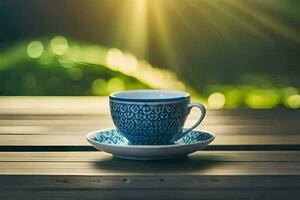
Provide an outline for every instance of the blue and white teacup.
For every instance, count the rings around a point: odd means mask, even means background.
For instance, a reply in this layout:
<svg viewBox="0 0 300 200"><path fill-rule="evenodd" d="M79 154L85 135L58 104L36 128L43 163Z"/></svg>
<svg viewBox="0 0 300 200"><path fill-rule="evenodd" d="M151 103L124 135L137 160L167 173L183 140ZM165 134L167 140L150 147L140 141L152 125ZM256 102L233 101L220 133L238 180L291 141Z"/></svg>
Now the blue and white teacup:
<svg viewBox="0 0 300 200"><path fill-rule="evenodd" d="M135 145L159 145L172 144L179 139L191 131L201 123L205 116L206 110L202 103L190 103L190 94L181 91L159 90L130 90L121 92L114 93L109 96L111 116L115 125L120 132L122 134L126 137L130 144ZM187 117L192 107L196 107L201 110L201 114L195 124L190 128L183 130L183 127Z"/></svg>

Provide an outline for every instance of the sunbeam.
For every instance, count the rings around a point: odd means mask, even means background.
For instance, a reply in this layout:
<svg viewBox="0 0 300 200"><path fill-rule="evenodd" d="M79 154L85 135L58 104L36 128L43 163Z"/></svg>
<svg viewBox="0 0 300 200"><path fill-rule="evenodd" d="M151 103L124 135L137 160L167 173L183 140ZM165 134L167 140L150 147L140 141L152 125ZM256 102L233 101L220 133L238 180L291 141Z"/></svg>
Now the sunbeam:
<svg viewBox="0 0 300 200"><path fill-rule="evenodd" d="M259 23L264 27L269 29L270 30L275 32L280 35L289 39L291 39L297 42L300 42L300 37L299 33L292 28L285 24L281 21L275 17L262 12L258 9L254 9L251 5L247 4L247 2L242 3L238 0L232 0L227 2L232 5L232 6L248 15L250 17L258 23Z"/></svg>
<svg viewBox="0 0 300 200"><path fill-rule="evenodd" d="M117 28L115 42L117 45L118 43L125 47L129 51L134 52L137 56L142 57L146 57L148 46L147 48L148 39L147 32L148 34L147 27L148 29L147 22L147 0L131 0L129 1L121 2L123 8L120 13L121 16L117 19L120 19L116 25Z"/></svg>
<svg viewBox="0 0 300 200"><path fill-rule="evenodd" d="M235 9L230 7L230 5L224 1L205 1L208 6L212 9L216 10L220 15L223 20L226 19L231 21L241 27L241 30L243 30L249 34L251 34L256 37L258 37L265 40L268 39L266 35L246 20L241 19L241 18L237 13ZM230 28L231 28L228 24L220 22L219 19L217 19L213 17L209 17L209 13L205 10L204 9L204 14L207 20L211 23L215 25L215 26L222 35L227 38L232 42L233 42L233 37L231 33L230 35ZM191 3L196 1L190 0L190 4ZM196 3L195 5L199 8L199 5Z"/></svg>
<svg viewBox="0 0 300 200"><path fill-rule="evenodd" d="M166 15L166 10L164 10L163 2L159 0L154 0L151 5L153 10L153 24L156 28L156 32L158 36L156 39L158 40L162 50L161 52L167 60L167 63L171 66L176 67L178 64L177 56L175 52L175 44L176 42L173 37L175 35L172 32L170 24Z"/></svg>
<svg viewBox="0 0 300 200"><path fill-rule="evenodd" d="M167 64L171 67L176 68L180 63L180 59L186 59L180 52L184 45L189 45L184 42L184 38L188 37L192 37L196 39L199 50L203 49L210 52L210 47L217 41L223 41L228 45L235 46L239 46L243 45L242 37L247 37L264 42L269 43L272 39L269 34L274 35L298 42L300 42L300 36L295 27L292 27L277 16L273 6L271 2L265 3L259 1L237 0L187 0L183 2L176 0L127 0L121 2L120 19L116 25L116 37L115 39L117 46L132 52L139 57L144 58L148 58L149 54L149 39L154 40L158 50ZM264 12L267 6L269 12Z"/></svg>

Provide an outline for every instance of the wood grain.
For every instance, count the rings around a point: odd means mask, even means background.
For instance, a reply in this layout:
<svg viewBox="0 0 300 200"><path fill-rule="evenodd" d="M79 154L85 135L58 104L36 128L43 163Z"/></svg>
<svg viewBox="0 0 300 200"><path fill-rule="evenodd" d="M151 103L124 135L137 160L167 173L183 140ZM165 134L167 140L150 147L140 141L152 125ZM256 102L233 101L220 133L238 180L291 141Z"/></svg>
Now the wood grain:
<svg viewBox="0 0 300 200"><path fill-rule="evenodd" d="M82 134L82 133L94 130L114 128L115 127L112 122L101 122L93 124L85 125L70 123L62 121L63 124L59 125L42 125L42 123L38 125L24 125L20 124L16 125L12 125L0 126L0 135L16 134L20 134L24 135L29 134L41 135L60 134ZM203 124L198 127L198 129L207 130L220 134L224 134L239 135L243 134L260 135L266 134L283 135L296 135L300 134L300 126L298 125L292 126L292 124L288 125L275 126L273 125L255 125L251 124L245 125L209 125ZM192 121L188 121L186 127L190 127L193 123Z"/></svg>
<svg viewBox="0 0 300 200"><path fill-rule="evenodd" d="M272 189L271 188L276 189L289 187L292 189L300 187L299 181L299 176L245 176L243 181L240 176L187 176L180 178L183 184L179 184L178 180L178 176L170 176L164 175L156 177L150 176L135 176L133 177L119 176L66 176L44 175L40 176L7 175L3 175L4 178L0 180L0 185L2 189L9 189L17 186L18 187L24 189L62 189L60 188L69 189L84 189L88 190L105 189L144 189L148 188L157 189L165 188L172 189L198 189L203 191L207 189L227 190L234 189ZM5 179L7 183L1 181ZM280 179L281 183L278 182Z"/></svg>
<svg viewBox="0 0 300 200"><path fill-rule="evenodd" d="M111 120L108 109L107 98L99 97L0 97L0 146L89 146L85 139L85 135L89 132L95 130L113 128L114 126ZM206 118L199 128L210 131L216 134L217 138L212 145L300 145L300 114L299 110L289 110L285 109L269 110L246 110L209 110ZM196 118L197 112L192 113L185 126L190 126Z"/></svg>
<svg viewBox="0 0 300 200"><path fill-rule="evenodd" d="M5 199L99 199L231 199L299 199L300 195L300 191L299 176L247 176L243 177L237 176L180 176L182 177L165 175L161 176L137 176L133 177L121 176L60 176L53 175L49 176L0 176L0 187L1 197Z"/></svg>
<svg viewBox="0 0 300 200"><path fill-rule="evenodd" d="M300 109L251 110L247 109L233 110L208 110L206 119L199 128L214 132L217 136L215 141L204 151L198 151L184 159L161 161L134 161L117 159L106 153L97 151L86 142L85 136L89 131L114 127L110 118L107 98L99 97L0 97L0 199L93 199L243 199L300 199ZM192 111L185 126L192 124L196 119L198 115L196 111Z"/></svg>
<svg viewBox="0 0 300 200"><path fill-rule="evenodd" d="M185 159L161 161L134 161L118 159L114 158L110 155L103 152L88 152L82 153L74 152L50 153L21 152L13 153L5 152L1 153L0 166L0 174L21 175L95 175L103 176L110 175L178 175L186 176L189 175L267 175L300 175L300 156L299 152L232 152L202 152L200 151Z"/></svg>
<svg viewBox="0 0 300 200"><path fill-rule="evenodd" d="M0 135L0 146L90 146L86 140L84 136L88 133L86 132L82 135L72 135L71 133L67 135L60 135L58 134L54 135ZM216 134L216 139L212 142L211 146L222 145L300 145L300 135L220 135Z"/></svg>
<svg viewBox="0 0 300 200"><path fill-rule="evenodd" d="M12 97L5 97L1 96L0 99L0 114L3 115L67 115L88 115L107 114L109 111L108 101L108 97L49 97L51 96L43 97L18 96ZM300 109L288 109L282 108L278 109L266 110L260 109L262 110L240 109L236 110L232 109L228 110L210 110L209 115L214 116L214 115L223 116L251 116L254 118L258 118L262 119L272 117L279 117L283 118L292 116L295 117L300 118Z"/></svg>
<svg viewBox="0 0 300 200"><path fill-rule="evenodd" d="M269 162L300 162L300 151L199 151L190 155L189 158L195 160L199 159L204 160L215 160L219 162L224 162L228 161L233 162L262 162L260 161ZM104 152L99 151L87 152L83 152L76 151L72 152L0 152L0 162L43 162L45 161L50 162L54 161L61 162L74 162L81 161L92 162L106 159L111 157L110 155ZM148 161L143 162L146 163L152 163L152 162ZM155 163L161 163L158 161L152 161ZM120 161L120 163L124 163L121 161L123 160L115 159ZM139 163L138 161L133 163ZM126 160L123 161L126 163Z"/></svg>

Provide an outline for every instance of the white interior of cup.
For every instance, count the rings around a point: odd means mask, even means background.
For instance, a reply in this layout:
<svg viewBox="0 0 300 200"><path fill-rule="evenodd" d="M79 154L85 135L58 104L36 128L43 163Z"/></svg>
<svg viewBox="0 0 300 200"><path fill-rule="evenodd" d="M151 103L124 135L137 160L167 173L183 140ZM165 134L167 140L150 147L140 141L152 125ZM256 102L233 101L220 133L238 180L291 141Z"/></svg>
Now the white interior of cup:
<svg viewBox="0 0 300 200"><path fill-rule="evenodd" d="M114 99L125 100L163 100L182 99L190 96L189 95L189 94L185 92L180 91L166 90L127 90L129 91L124 91L111 94L110 97Z"/></svg>

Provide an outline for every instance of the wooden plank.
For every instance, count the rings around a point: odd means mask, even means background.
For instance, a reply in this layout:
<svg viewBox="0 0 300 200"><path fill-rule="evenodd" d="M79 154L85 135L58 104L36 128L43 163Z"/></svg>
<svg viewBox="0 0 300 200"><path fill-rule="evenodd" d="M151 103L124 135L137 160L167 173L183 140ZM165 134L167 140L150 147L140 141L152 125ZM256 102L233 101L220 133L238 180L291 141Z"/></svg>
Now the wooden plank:
<svg viewBox="0 0 300 200"><path fill-rule="evenodd" d="M199 151L194 153L189 156L190 159L198 160L198 159L207 161L211 160L221 162L258 162L262 161L269 162L300 162L300 151ZM38 162L45 161L50 162L54 161L61 162L72 162L81 161L92 162L101 160L106 159L112 157L108 154L100 151L88 152L81 152L76 151L72 152L0 152L0 162ZM147 161L144 163L152 163ZM164 163L164 161L161 162Z"/></svg>
<svg viewBox="0 0 300 200"><path fill-rule="evenodd" d="M17 108L19 107L13 109L9 108L5 109L1 108L0 113L1 116L0 119L10 119L12 118L17 119L21 119L28 116L33 117L47 117L48 119L60 117L65 117L74 116L80 118L85 117L94 118L103 115L109 115L109 109L108 105L101 105L101 110L93 107L86 109L75 108L75 107L70 110L66 109L62 106L56 109L50 107L41 109L37 108L29 108L24 110ZM217 118L226 119L237 119L244 120L242 119L261 120L268 120L273 118L279 120L286 120L291 118L298 119L300 118L300 109L282 109L284 110L278 109L263 110L251 109L234 109L228 110L222 109L218 110L208 109L206 118L219 119ZM198 115L198 111L192 110L189 116L191 118L196 118ZM82 102L83 104L86 102Z"/></svg>
<svg viewBox="0 0 300 200"><path fill-rule="evenodd" d="M111 155L98 151L80 152L0 152L0 189L1 199L64 199L68 198L77 199L157 199L157 197L165 199L227 199L300 199L300 151L199 151L184 159L157 162L153 161L134 161L115 159ZM20 147L45 147L51 151L51 147L90 147L85 138L86 133L92 130L113 127L109 115L107 98L91 97L0 97L0 146L9 148ZM300 110L277 109L273 110L209 110L207 117L201 128L216 132L217 138L210 147L248 147L274 147L299 146L300 138L299 130ZM188 125L196 119L197 113L193 111L189 118Z"/></svg>
<svg viewBox="0 0 300 200"><path fill-rule="evenodd" d="M78 189L88 189L92 190L97 189L119 189L145 189L149 188L156 189L164 188L173 189L194 189L196 188L200 190L205 189L227 190L234 189L245 189L249 188L254 189L260 189L272 187L274 190L279 188L283 189L288 187L293 188L299 188L300 185L299 180L299 176L244 176L244 181L243 182L241 176L177 176L171 176L163 175L158 177L146 176L136 176L132 177L120 176L62 176L49 175L37 176L7 175L2 180L6 179L6 182L0 182L1 189L8 189L16 187L24 189L56 189L61 188L77 190ZM183 184L181 184L177 181L181 179ZM278 181L278 180L282 181L282 186ZM259 177L263 177L260 180Z"/></svg>
<svg viewBox="0 0 300 200"><path fill-rule="evenodd" d="M24 96L20 97L0 97L0 113L3 114L43 114L41 115L48 114L91 114L108 113L108 100L106 96L106 98L100 97L29 97Z"/></svg>
<svg viewBox="0 0 300 200"><path fill-rule="evenodd" d="M15 126L0 126L0 135L39 135L66 134L64 135L72 134L84 135L91 131L97 130L115 128L114 124L112 122L108 123L102 124L101 123L94 125L74 125L68 124L57 126L30 125L30 126L23 125ZM281 134L288 135L300 135L300 126L266 126L264 125L260 126L256 126L252 125L248 126L242 125L243 126L237 125L234 126L230 125L200 125L197 129L207 130L219 135L283 135ZM192 125L186 125L186 127L190 127Z"/></svg>
<svg viewBox="0 0 300 200"><path fill-rule="evenodd" d="M60 134L52 135L0 135L0 146L87 146L91 146L86 140L84 135L88 133L83 133L83 135L74 134L70 133L69 135L58 135ZM300 145L300 135L239 135L217 135L215 141L213 141L211 145Z"/></svg>
<svg viewBox="0 0 300 200"><path fill-rule="evenodd" d="M89 114L77 115L56 115L52 114L38 115L0 115L0 125L35 125L39 122L45 125L53 125L65 123L72 123L76 124L76 122L83 124L95 124L101 122L110 122L111 118L109 112L103 114L87 115ZM249 124L258 125L266 125L270 124L274 125L291 123L297 125L299 121L299 117L286 115L282 116L274 116L266 118L262 116L258 113L254 116L240 116L230 115L226 116L218 115L211 116L211 110L208 110L207 116L205 118L203 122L205 124L227 124L231 125L238 124L245 125ZM188 120L192 121L197 119L198 115L197 113L189 115ZM219 113L223 113L220 110Z"/></svg>
<svg viewBox="0 0 300 200"><path fill-rule="evenodd" d="M76 135L74 134L84 135L91 131L97 130L115 128L114 124L111 122L103 123L99 122L98 124L92 125L76 125L68 124L53 126L45 125L47 126L39 125L34 125L4 126L0 126L0 135L11 135L15 134L20 135L41 135L64 134L66 135L71 134ZM216 134L224 135L248 135L246 134L255 135L300 135L300 126L284 125L281 126L267 125L256 126L252 125L200 125L197 129L208 130ZM194 123L190 122L184 127L189 127Z"/></svg>
<svg viewBox="0 0 300 200"><path fill-rule="evenodd" d="M39 97L22 96L18 97L0 97L0 115L9 115L13 114L17 115L30 114L39 114L43 115L48 114L53 114L57 115L66 114L91 114L108 113L108 98L106 97L43 97ZM228 115L249 116L253 115L255 116L259 115L264 118L266 117L283 116L283 118L287 116L292 116L300 118L300 109L289 110L291 109L282 109L266 110L260 110L242 109L237 110L211 110L210 113L212 115L216 114L219 115Z"/></svg>
<svg viewBox="0 0 300 200"><path fill-rule="evenodd" d="M107 98L97 97L1 97L0 100L0 122L0 134L26 134L30 135L49 134L79 134L84 135L86 132L94 130L114 127L109 115ZM299 134L300 126L300 114L299 110L294 110L278 109L276 110L221 110L219 111L209 110L206 118L203 123L199 128L209 130L218 134L267 134ZM193 124L197 114L193 111L187 122L186 126ZM22 113L24 109L36 111L39 112L34 115ZM5 115L6 110L15 110L19 111L14 115ZM92 114L89 110L93 110Z"/></svg>
<svg viewBox="0 0 300 200"><path fill-rule="evenodd" d="M9 153L1 152L0 169L0 174L5 175L91 175L95 176L120 175L132 176L141 175L180 175L184 176L193 175L197 176L208 175L296 175L300 175L300 169L299 152L212 152L198 152L185 159L162 161L135 161L116 159L109 154L102 152L96 152L92 154L88 153L65 152L59 153L43 153L27 152Z"/></svg>
<svg viewBox="0 0 300 200"><path fill-rule="evenodd" d="M5 199L100 199L230 199L299 199L300 193L299 176L247 176L243 177L237 176L165 176L136 176L132 177L122 176L62 176L53 175L49 176L0 176L0 187L1 197Z"/></svg>
<svg viewBox="0 0 300 200"><path fill-rule="evenodd" d="M173 164L164 165L160 162L155 164L143 163L142 162L138 163L129 162L125 165L120 162L108 158L107 160L101 160L94 162L1 162L0 171L2 175L100 175L125 175L129 176L134 175L180 175L184 176L191 175L200 175L198 176L207 175L300 175L300 162L225 162L188 160L187 162L182 162L182 164L178 164L178 160L175 162L168 162Z"/></svg>

